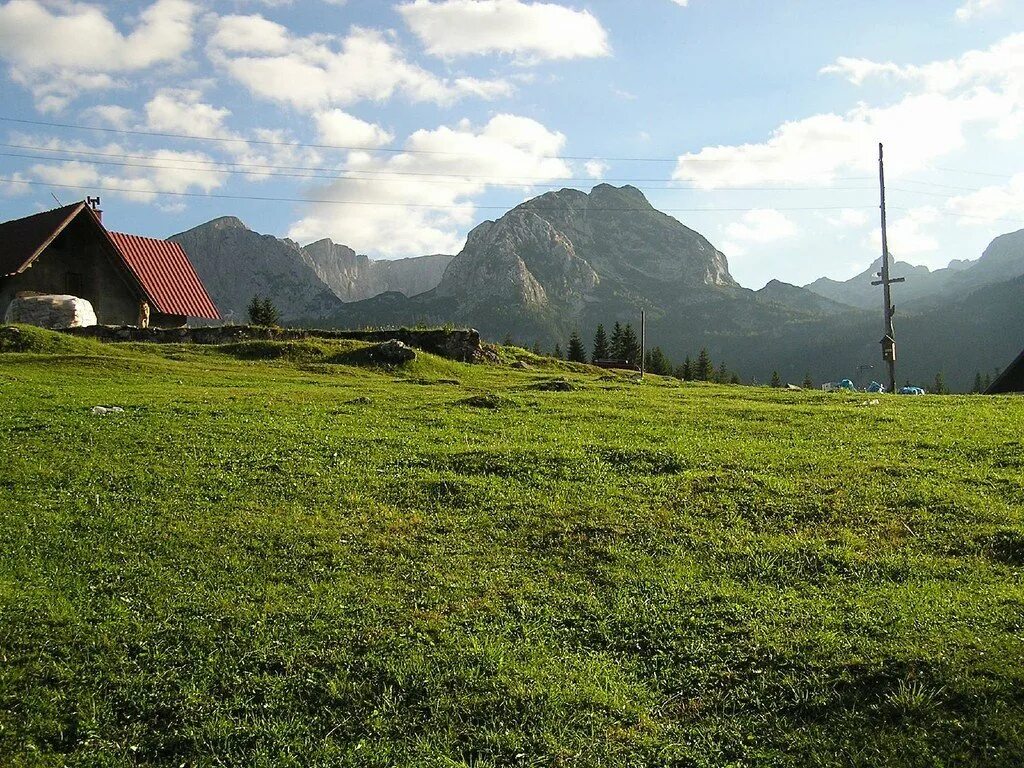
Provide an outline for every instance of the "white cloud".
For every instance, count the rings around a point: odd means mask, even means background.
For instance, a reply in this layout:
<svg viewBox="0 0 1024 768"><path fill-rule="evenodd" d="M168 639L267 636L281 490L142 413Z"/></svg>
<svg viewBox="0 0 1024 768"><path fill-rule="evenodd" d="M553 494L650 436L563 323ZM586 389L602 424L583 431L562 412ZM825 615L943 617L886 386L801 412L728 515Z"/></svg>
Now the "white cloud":
<svg viewBox="0 0 1024 768"><path fill-rule="evenodd" d="M607 34L597 18L588 11L572 9L553 3L512 0L415 0L397 8L413 32L423 43L430 54L445 57L493 53L513 54L521 63L539 60L602 57L610 54Z"/></svg>
<svg viewBox="0 0 1024 768"><path fill-rule="evenodd" d="M217 172L212 158L204 153L165 150L148 153L153 159L138 167L106 166L84 160L39 163L27 169L26 175L34 180L48 183L86 187L99 187L115 188L123 191L105 193L143 202L159 202L159 198L146 192L212 192L223 185L226 176ZM80 152L90 152L114 155L136 154L140 151L114 143L96 147L79 144L69 145L64 141L39 142L51 147Z"/></svg>
<svg viewBox="0 0 1024 768"><path fill-rule="evenodd" d="M102 125L120 129L129 127L135 120L136 114L133 110L119 105L95 105L83 111L83 117L88 121Z"/></svg>
<svg viewBox="0 0 1024 768"><path fill-rule="evenodd" d="M134 29L124 35L98 6L72 2L45 3L40 0L10 0L0 6L0 56L11 65L11 78L32 90L41 111L58 111L80 92L113 87L116 83L113 74L145 69L160 63L177 61L191 47L196 6L188 0L158 0L143 10Z"/></svg>
<svg viewBox="0 0 1024 768"><path fill-rule="evenodd" d="M222 152L234 163L247 166L308 166L320 163L322 158L315 149L296 145L285 132L269 129L255 129L249 137L227 128L226 121L231 115L230 110L203 102L201 92L195 89L168 89L159 90L145 106L146 128L153 131L213 137L221 140L212 151ZM244 176L251 181L261 181L271 177L270 169L248 167Z"/></svg>
<svg viewBox="0 0 1024 768"><path fill-rule="evenodd" d="M310 202L306 215L292 226L289 236L303 243L328 236L364 251L388 257L459 251L465 230L476 222L478 212L472 199L493 186L530 190L530 184L572 175L565 161L551 158L563 149L566 138L531 119L501 113L479 128L464 120L456 126L417 131L406 140L404 148L422 153L407 152L383 158L362 152L351 153L345 170L364 177L339 180L309 193L311 198L357 201L360 205L340 205ZM429 174L451 174L442 183Z"/></svg>
<svg viewBox="0 0 1024 768"><path fill-rule="evenodd" d="M394 135L377 125L364 121L338 109L316 113L314 117L316 122L318 141L332 146L370 148L383 146L393 141Z"/></svg>
<svg viewBox="0 0 1024 768"><path fill-rule="evenodd" d="M903 69L898 65L892 62L881 63L866 59L841 56L833 64L825 66L820 70L819 74L834 74L844 77L855 85L860 86L869 78L890 75L898 77L902 75Z"/></svg>
<svg viewBox="0 0 1024 768"><path fill-rule="evenodd" d="M216 30L210 40L211 48L228 53L238 53L287 54L292 46L292 40L289 30L284 26L258 15L231 15L218 18Z"/></svg>
<svg viewBox="0 0 1024 768"><path fill-rule="evenodd" d="M890 175L897 176L927 168L934 160L965 146L967 130L975 126L987 129L995 139L1013 139L1024 129L1024 33L1007 37L986 50L970 51L957 59L907 66L843 57L821 71L838 74L859 85L871 78L887 77L906 84L908 90L900 100L888 106L876 107L862 103L844 113L821 114L781 124L764 143L711 147L679 157L674 176L677 181L692 181L702 188L739 187L767 182L828 184L844 173L871 173L877 158L877 142L884 142L891 158Z"/></svg>
<svg viewBox="0 0 1024 768"><path fill-rule="evenodd" d="M211 59L255 95L300 109L325 109L368 100L382 102L399 92L412 101L449 104L467 95L490 99L511 93L511 85L507 81L459 77L443 79L408 61L396 44L380 31L355 26L342 39L321 35L295 37L285 27L259 17L228 16L219 19L208 49Z"/></svg>
<svg viewBox="0 0 1024 768"><path fill-rule="evenodd" d="M871 221L871 216L866 210L847 208L841 210L835 215L825 217L825 220L834 228L843 230L848 229L856 229L864 227Z"/></svg>
<svg viewBox="0 0 1024 768"><path fill-rule="evenodd" d="M782 213L774 209L755 209L745 213L740 220L727 226L725 230L726 241L722 244L725 251L734 255L744 255L751 245L765 245L792 238L798 233L796 225Z"/></svg>
<svg viewBox="0 0 1024 768"><path fill-rule="evenodd" d="M230 110L201 102L201 93L193 89L161 89L144 107L148 128L155 131L203 136L227 137L224 121L231 114Z"/></svg>
<svg viewBox="0 0 1024 768"><path fill-rule="evenodd" d="M963 217L962 224L989 226L993 220L1010 217L1019 219L1024 217L1024 173L1014 175L1005 185L989 186L967 195L952 198L947 203L947 209Z"/></svg>
<svg viewBox="0 0 1024 768"><path fill-rule="evenodd" d="M585 173L591 178L596 179L603 179L610 167L607 163L596 159L587 161L584 164Z"/></svg>
<svg viewBox="0 0 1024 768"><path fill-rule="evenodd" d="M1019 92L1024 78L1024 33L1016 33L1003 38L985 50L971 50L955 59L940 60L922 65L901 65L891 62L880 63L865 59L841 57L820 71L824 74L834 74L844 77L857 86L871 78L885 76L917 86L929 92L952 93L971 87L988 87Z"/></svg>
<svg viewBox="0 0 1024 768"><path fill-rule="evenodd" d="M963 5L956 10L955 16L960 21L967 21L984 12L994 10L1002 5L1002 0L968 0Z"/></svg>
<svg viewBox="0 0 1024 768"><path fill-rule="evenodd" d="M940 211L931 205L912 209L897 215L890 214L887 228L888 250L898 259L907 259L914 256L913 263L922 263L921 255L938 251L939 243L934 233L934 226L940 221ZM875 229L865 243L876 252L881 253L881 236L880 229ZM936 262L927 266L940 266Z"/></svg>

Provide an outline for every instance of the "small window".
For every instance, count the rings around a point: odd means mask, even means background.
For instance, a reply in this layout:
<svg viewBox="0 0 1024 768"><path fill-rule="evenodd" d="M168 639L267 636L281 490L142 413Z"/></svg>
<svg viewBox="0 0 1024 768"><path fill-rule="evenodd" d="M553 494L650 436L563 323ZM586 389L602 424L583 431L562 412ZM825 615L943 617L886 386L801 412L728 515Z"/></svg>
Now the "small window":
<svg viewBox="0 0 1024 768"><path fill-rule="evenodd" d="M65 294L82 298L84 289L84 279L82 273L68 272L65 279Z"/></svg>

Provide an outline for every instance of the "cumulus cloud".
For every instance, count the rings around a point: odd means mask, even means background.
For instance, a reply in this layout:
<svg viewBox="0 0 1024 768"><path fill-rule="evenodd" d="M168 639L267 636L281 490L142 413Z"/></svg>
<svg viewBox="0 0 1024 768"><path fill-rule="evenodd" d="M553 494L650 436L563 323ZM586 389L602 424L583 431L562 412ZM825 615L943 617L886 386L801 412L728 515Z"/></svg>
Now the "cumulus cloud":
<svg viewBox="0 0 1024 768"><path fill-rule="evenodd" d="M251 181L270 179L270 166L308 166L322 162L322 157L315 148L299 146L286 132L266 128L257 129L247 136L230 129L227 124L231 111L205 102L199 89L160 89L145 106L145 128L153 131L210 137L222 140L212 147L235 164L246 167L244 177Z"/></svg>
<svg viewBox="0 0 1024 768"><path fill-rule="evenodd" d="M389 144L395 136L378 125L364 121L339 109L334 109L317 113L314 117L317 128L318 141L324 144L341 147L374 148Z"/></svg>
<svg viewBox="0 0 1024 768"><path fill-rule="evenodd" d="M871 222L872 218L870 212L860 209L847 208L841 210L835 215L826 216L825 219L829 225L834 228L842 230L863 228Z"/></svg>
<svg viewBox="0 0 1024 768"><path fill-rule="evenodd" d="M8 62L12 79L33 91L39 108L43 111L59 111L80 92L113 87L116 83L113 74L142 70L160 63L177 61L192 45L196 5L188 0L158 0L143 10L134 29L126 34L121 32L99 7L82 3L45 3L40 0L10 0L0 6L0 57Z"/></svg>
<svg viewBox="0 0 1024 768"><path fill-rule="evenodd" d="M956 59L935 62L921 66L871 62L863 59L840 58L822 72L843 76L858 86L871 78L886 77L905 83L908 90L897 103L877 108L863 103L844 113L821 114L781 124L763 143L711 147L679 157L674 176L676 180L691 181L703 188L740 187L766 182L830 184L840 173L866 173L873 170L879 141L885 142L888 153L899 161L892 166L893 176L926 168L931 162L966 145L965 132L976 125L989 130L995 138L1014 139L1024 128L1024 35L1011 35L985 50L971 51Z"/></svg>
<svg viewBox="0 0 1024 768"><path fill-rule="evenodd" d="M1005 185L992 185L966 195L953 197L947 203L947 209L963 217L961 223L968 225L990 225L992 220L1009 217L1024 218L1024 172L1013 176Z"/></svg>
<svg viewBox="0 0 1024 768"><path fill-rule="evenodd" d="M584 164L584 169L588 177L595 179L603 179L609 169L609 165L602 161L596 159L587 161Z"/></svg>
<svg viewBox="0 0 1024 768"><path fill-rule="evenodd" d="M311 199L356 201L359 205L341 205L318 202L308 203L306 215L292 227L288 235L301 243L327 236L381 256L393 257L442 252L454 253L461 249L464 231L476 222L477 209L472 199L492 187L530 190L532 184L571 175L566 162L553 158L563 149L566 137L529 118L501 113L478 127L465 120L455 125L417 131L403 143L407 151L383 159L364 152L351 153L344 169L354 177L342 179L310 192ZM440 180L435 174L447 175Z"/></svg>
<svg viewBox="0 0 1024 768"><path fill-rule="evenodd" d="M1002 5L1002 0L969 0L957 9L955 13L956 18L960 21L968 21L982 13L993 10Z"/></svg>
<svg viewBox="0 0 1024 768"><path fill-rule="evenodd" d="M156 199L151 193L160 192L184 193L189 192L211 192L223 186L226 176L217 172L217 167L212 157L202 152L165 150L147 153L153 158L144 167L106 166L87 160L59 161L35 164L25 171L26 177L50 184L117 189L123 191L106 193L122 196L135 201L152 202ZM140 150L117 143L94 146L79 143L69 144L55 139L37 143L53 149L69 150L79 153L98 153L115 156L137 154Z"/></svg>
<svg viewBox="0 0 1024 768"><path fill-rule="evenodd" d="M934 233L934 225L940 221L940 211L932 206L924 206L890 216L887 228L888 251L898 258L915 257L914 263L925 263L929 260L920 258L923 254L935 253L938 249L939 243ZM876 252L881 252L881 236L880 229L875 229L865 243ZM926 264L930 266L945 266L936 262Z"/></svg>
<svg viewBox="0 0 1024 768"><path fill-rule="evenodd" d="M512 54L522 63L541 60L602 57L610 54L607 34L598 19L587 10L576 10L552 3L511 0L416 0L398 6L398 10L412 31L423 43L428 53L445 58L493 53Z"/></svg>
<svg viewBox="0 0 1024 768"><path fill-rule="evenodd" d="M723 244L724 251L736 255L744 255L752 245L766 245L794 237L798 231L796 225L780 211L770 209L755 209L744 213L740 220L727 226L725 232L726 240Z"/></svg>
<svg viewBox="0 0 1024 768"><path fill-rule="evenodd" d="M287 28L258 16L227 16L219 19L207 49L211 59L256 96L304 110L325 109L366 101L384 101L399 93L412 101L449 104L467 95L490 99L511 93L511 84L502 80L486 80L469 77L441 78L409 61L391 38L377 30L354 26L344 38L321 35L295 37Z"/></svg>
<svg viewBox="0 0 1024 768"><path fill-rule="evenodd" d="M83 110L82 115L87 122L120 129L127 128L136 120L136 112L120 105L106 104L108 105L96 105Z"/></svg>

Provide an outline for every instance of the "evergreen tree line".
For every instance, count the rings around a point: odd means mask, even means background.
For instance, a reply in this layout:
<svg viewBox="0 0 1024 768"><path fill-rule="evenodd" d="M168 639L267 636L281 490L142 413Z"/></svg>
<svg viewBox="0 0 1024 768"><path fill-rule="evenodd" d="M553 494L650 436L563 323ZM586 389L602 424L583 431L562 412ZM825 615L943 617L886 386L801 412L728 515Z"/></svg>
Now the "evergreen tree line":
<svg viewBox="0 0 1024 768"><path fill-rule="evenodd" d="M579 332L575 331L570 335L564 356L560 344L555 345L554 354L556 358L582 363L612 360L638 366L641 353L641 343L632 325L616 322L609 336L603 324L598 324L589 357ZM683 380L738 384L740 380L737 374L729 370L724 361L716 368L706 348L702 349L694 361L688 355L682 365L675 365L660 346L656 346L646 352L644 360L646 371L655 375L674 376ZM540 345L535 342L533 350L536 354L541 354Z"/></svg>

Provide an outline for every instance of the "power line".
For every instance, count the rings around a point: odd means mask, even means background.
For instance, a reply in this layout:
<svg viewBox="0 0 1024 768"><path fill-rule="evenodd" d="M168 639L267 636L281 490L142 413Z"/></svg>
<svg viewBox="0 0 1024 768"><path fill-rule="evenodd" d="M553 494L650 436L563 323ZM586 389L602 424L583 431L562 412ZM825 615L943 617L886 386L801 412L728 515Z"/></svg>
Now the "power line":
<svg viewBox="0 0 1024 768"><path fill-rule="evenodd" d="M283 202L413 208L444 210L464 210L465 205L438 205L423 203L381 202L362 200L344 200L295 197L262 196L196 192L187 192L160 190L147 190L99 185L78 185L53 183L20 179L0 178L1 183L71 189L183 197L273 202ZM671 208L665 209L622 207L595 207L587 210L594 212L675 213L747 212L760 209L757 207L709 208ZM867 209L874 206L845 206L778 207L773 209L782 212L811 211L836 211L860 208ZM486 205L475 205L475 209L508 211L510 206ZM569 209L562 207L529 206L532 211L563 211Z"/></svg>
<svg viewBox="0 0 1024 768"><path fill-rule="evenodd" d="M970 219L987 222L997 223L1007 223L1024 226L1024 220L1020 220L1004 218L997 218L985 217L967 214L955 213L944 210L943 215L952 217ZM912 212L910 208L889 206L889 210L895 210L903 212Z"/></svg>
<svg viewBox="0 0 1024 768"><path fill-rule="evenodd" d="M466 179L477 179L490 185L520 183L526 186L536 186L531 182L620 183L643 184L650 189L689 190L706 192L751 191L850 191L874 189L870 187L795 186L759 187L744 186L707 188L674 181L668 186L650 188L649 183L668 181L663 177L646 178L636 177L602 177L496 176L492 174L446 173L419 171L382 171L374 169L337 169L321 165L301 165L246 163L205 158L200 159L175 157L173 163L189 163L196 166L195 170L244 174L240 169L256 169L251 175L270 176L293 176L297 178L317 178L371 180L395 177L402 179L453 179L460 183ZM194 170L180 165L140 165L128 163L105 163L92 158L136 159L163 162L168 159L155 155L75 149L62 149L26 144L0 142L0 147L72 156L62 157L0 152L0 156L56 162L81 162L172 170ZM975 192L985 189L980 187L969 187L903 178L900 183L960 191ZM273 170L314 172L321 171L334 171L331 175L319 176L308 174L273 174L264 172ZM867 181L873 177L848 176L833 177L833 181ZM224 166L223 170L208 166ZM906 193L917 191L903 189Z"/></svg>
<svg viewBox="0 0 1024 768"><path fill-rule="evenodd" d="M332 174L322 174L306 172L296 173L256 170L242 170L231 168L136 163L105 160L53 157L20 153L0 152L0 157L6 157L39 160L55 163L62 162L86 162L93 165L177 171L201 171L211 173L247 175L262 177L389 182L456 185L466 183L457 179L413 178L394 178L356 175L362 171L343 171ZM744 187L712 190L718 192L767 191L774 192L801 191L821 191L821 187ZM528 186L536 188L558 188L559 185L541 184L534 182L515 181L516 177L505 179L494 177L489 181L480 181L495 186ZM677 191L711 191L688 186L675 185L659 186L644 185L646 189ZM827 191L864 191L871 187L829 187ZM556 178L545 181L583 181L598 183L600 179L562 179Z"/></svg>
<svg viewBox="0 0 1024 768"><path fill-rule="evenodd" d="M370 178L390 176L465 179L499 179L503 182L512 180L526 182L536 181L561 182L582 182L586 183L611 182L642 184L668 181L663 177L648 178L630 177L604 177L599 179L594 177L496 176L492 174L450 173L364 169L359 168L339 171L330 167L319 165L312 166L247 163L209 159L173 158L173 162L190 163L202 166L217 165L232 168L250 168L263 170L316 171L327 170L348 173L371 174ZM75 149L61 149L24 144L0 143L0 147L79 156L121 158L160 161L166 160L156 155L134 154ZM683 187L684 182L676 182L674 186L665 188L685 188L703 191L720 191L749 189L760 191L797 190L816 191L827 188L822 186L791 186L767 188L759 187L741 187L709 189L694 186ZM78 157L65 158L53 157L29 157L35 159L69 162L74 161L99 162ZM837 181L868 181L873 177L850 176L833 178ZM0 153L0 155L14 157L27 157L22 155Z"/></svg>
<svg viewBox="0 0 1024 768"><path fill-rule="evenodd" d="M309 143L196 135L179 133L80 125L76 124L31 120L0 116L0 121L33 126L98 132L127 135L211 142L260 145L347 151L424 155L471 157L485 157L486 153L470 153L439 150L409 149ZM675 163L680 158L628 157L614 157L555 155L538 155L539 159L549 159L583 161L598 160L621 162L650 162Z"/></svg>

